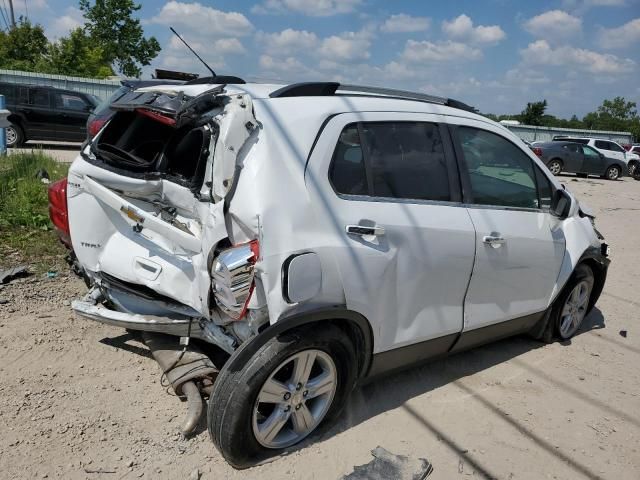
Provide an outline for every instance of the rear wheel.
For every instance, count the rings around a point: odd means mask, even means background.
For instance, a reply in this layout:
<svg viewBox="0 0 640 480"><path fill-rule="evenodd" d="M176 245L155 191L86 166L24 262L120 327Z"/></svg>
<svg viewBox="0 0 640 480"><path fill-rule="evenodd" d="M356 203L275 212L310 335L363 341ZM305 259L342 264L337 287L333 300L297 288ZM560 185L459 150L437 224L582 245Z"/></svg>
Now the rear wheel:
<svg viewBox="0 0 640 480"><path fill-rule="evenodd" d="M636 162L632 162L629 164L628 171L629 176L634 177L636 172L638 169L638 163Z"/></svg>
<svg viewBox="0 0 640 480"><path fill-rule="evenodd" d="M548 167L552 174L557 176L561 173L562 169L562 162L558 159L553 159L548 165Z"/></svg>
<svg viewBox="0 0 640 480"><path fill-rule="evenodd" d="M609 167L608 167L605 173L605 177L610 180L616 180L619 178L621 174L621 170L619 166L613 165Z"/></svg>
<svg viewBox="0 0 640 480"><path fill-rule="evenodd" d="M21 128L17 124L10 123L9 127L6 128L6 141L7 147L12 148L20 147L25 141L24 134Z"/></svg>
<svg viewBox="0 0 640 480"><path fill-rule="evenodd" d="M336 326L324 325L321 329L302 329L286 333L270 340L250 357L243 368L223 368L215 382L208 409L208 426L211 439L227 461L236 468L247 468L305 439L321 425L337 417L355 383L357 360L353 345L346 334Z"/></svg>

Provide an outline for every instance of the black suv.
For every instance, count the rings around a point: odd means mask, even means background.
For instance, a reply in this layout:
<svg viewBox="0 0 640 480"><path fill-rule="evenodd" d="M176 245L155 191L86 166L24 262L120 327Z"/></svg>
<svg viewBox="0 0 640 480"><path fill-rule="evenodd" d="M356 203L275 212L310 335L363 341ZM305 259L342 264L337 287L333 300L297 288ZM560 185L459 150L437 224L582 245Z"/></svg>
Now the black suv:
<svg viewBox="0 0 640 480"><path fill-rule="evenodd" d="M101 102L98 98L88 94L45 86L22 85L0 82L0 94L6 97L6 107L11 113L9 117L10 127L7 128L7 147L18 147L28 140L83 141L86 137L86 122L90 113Z"/></svg>

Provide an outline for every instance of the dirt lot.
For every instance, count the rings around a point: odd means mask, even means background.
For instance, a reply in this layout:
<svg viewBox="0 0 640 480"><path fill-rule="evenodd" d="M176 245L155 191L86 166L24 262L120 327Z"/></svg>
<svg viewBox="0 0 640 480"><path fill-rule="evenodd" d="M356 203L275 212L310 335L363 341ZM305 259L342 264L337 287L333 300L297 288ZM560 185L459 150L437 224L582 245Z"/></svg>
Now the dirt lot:
<svg viewBox="0 0 640 480"><path fill-rule="evenodd" d="M612 246L613 261L605 290L597 307L587 319L582 332L568 344L543 345L525 338L510 339L380 380L356 391L339 424L311 442L266 465L243 471L233 471L212 446L204 425L194 439L184 440L176 433L186 407L160 385L160 370L141 345L131 340L123 331L76 318L70 312L69 301L86 290L78 279L62 275L54 279L31 277L0 288L0 332L0 478L130 479L141 478L303 478L336 479L371 459L369 451L379 445L395 453L430 459L436 470L431 478L573 479L578 478L639 479L640 475L640 332L638 321L640 294L640 183L629 179L617 182L566 176L561 179L598 213L597 225ZM9 266L12 258L1 258L0 266Z"/></svg>

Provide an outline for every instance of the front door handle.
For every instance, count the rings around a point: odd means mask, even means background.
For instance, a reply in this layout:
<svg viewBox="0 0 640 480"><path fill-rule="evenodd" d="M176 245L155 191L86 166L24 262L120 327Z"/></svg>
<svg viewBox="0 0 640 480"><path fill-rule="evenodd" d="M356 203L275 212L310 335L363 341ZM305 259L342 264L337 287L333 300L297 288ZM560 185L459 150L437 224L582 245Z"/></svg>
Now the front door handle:
<svg viewBox="0 0 640 480"><path fill-rule="evenodd" d="M506 240L502 237L500 236L488 235L483 237L483 242L493 247L494 248L498 248L502 245L506 243Z"/></svg>
<svg viewBox="0 0 640 480"><path fill-rule="evenodd" d="M350 234L364 236L381 236L385 234L385 230L384 227L380 226L346 225L345 229L347 234Z"/></svg>

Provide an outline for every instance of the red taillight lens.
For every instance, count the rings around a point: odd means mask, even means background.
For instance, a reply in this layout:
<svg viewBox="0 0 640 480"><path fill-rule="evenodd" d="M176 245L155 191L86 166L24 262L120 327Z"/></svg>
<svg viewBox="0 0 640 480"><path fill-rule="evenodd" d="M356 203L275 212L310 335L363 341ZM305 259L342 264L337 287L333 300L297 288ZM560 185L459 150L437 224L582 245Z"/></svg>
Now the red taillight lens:
<svg viewBox="0 0 640 480"><path fill-rule="evenodd" d="M248 243L230 248L223 251L215 258L211 272L213 293L217 305L222 311L235 320L239 320L244 316L255 285L255 265L259 257L259 242L255 240Z"/></svg>
<svg viewBox="0 0 640 480"><path fill-rule="evenodd" d="M88 127L88 133L90 137L95 137L106 123L106 119L93 119L95 120L91 121Z"/></svg>
<svg viewBox="0 0 640 480"><path fill-rule="evenodd" d="M543 153L541 148L539 147L534 147L532 150L536 156L537 155L538 157L542 157Z"/></svg>
<svg viewBox="0 0 640 480"><path fill-rule="evenodd" d="M67 197L67 177L51 184L48 189L49 209L49 216L54 226L58 232L63 243L71 248L70 233L68 218Z"/></svg>

